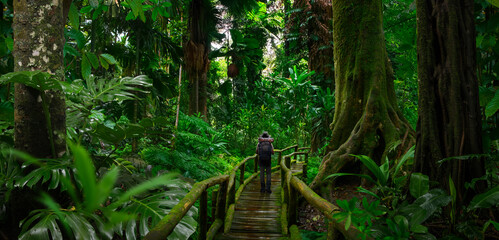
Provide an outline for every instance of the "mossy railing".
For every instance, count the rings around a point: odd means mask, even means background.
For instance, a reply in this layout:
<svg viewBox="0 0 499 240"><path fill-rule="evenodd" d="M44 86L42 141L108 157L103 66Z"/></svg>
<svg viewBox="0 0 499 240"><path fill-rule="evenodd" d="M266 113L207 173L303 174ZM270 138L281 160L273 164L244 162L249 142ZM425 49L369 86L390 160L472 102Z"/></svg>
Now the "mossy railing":
<svg viewBox="0 0 499 240"><path fill-rule="evenodd" d="M173 231L176 226L198 199L200 200L199 217L199 232L198 239L202 240L209 239L213 239L220 229L223 227L225 233L230 230L235 209L235 204L247 184L259 174L258 169L258 158L256 154L246 158L235 166L228 174L210 178L195 184L187 195L176 205L171 210L145 237L146 240L158 240L166 239ZM208 188L219 185L220 187L212 192L212 214L214 221L208 230L208 194L207 192ZM245 180L244 179L246 164L249 160L254 160L254 173ZM275 148L274 152L279 154L279 163L284 152L293 149L298 152L298 145L294 145L281 150ZM237 171L240 171L239 180L240 184L236 192L236 183ZM278 165L272 169L273 171L278 169L282 166Z"/></svg>
<svg viewBox="0 0 499 240"><path fill-rule="evenodd" d="M282 230L284 235L291 234L291 239L293 239L293 235L299 234L298 229L296 225L297 221L298 199L299 195L302 195L308 203L323 214L329 220L328 228L327 239L335 239L339 231L343 235L345 239L356 239L359 234L359 230L352 226L347 230L345 230L345 224L338 222L333 218L333 214L340 211L340 208L321 197L311 189L291 171L291 160L292 156L296 160L297 157L302 155L306 157L303 166L302 176L306 179L307 166L308 162L308 152L298 152L309 148L297 148L295 152L283 157L279 154L279 161L281 169L281 183L282 189L281 193L282 203L281 218Z"/></svg>

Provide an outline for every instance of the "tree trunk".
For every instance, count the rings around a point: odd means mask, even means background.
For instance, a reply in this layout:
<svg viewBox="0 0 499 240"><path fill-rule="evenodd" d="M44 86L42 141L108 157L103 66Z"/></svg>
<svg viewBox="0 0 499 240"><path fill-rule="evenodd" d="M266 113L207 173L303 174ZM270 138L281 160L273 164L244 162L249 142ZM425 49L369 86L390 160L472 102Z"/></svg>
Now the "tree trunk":
<svg viewBox="0 0 499 240"><path fill-rule="evenodd" d="M414 132L398 108L394 90L392 69L386 53L384 33L382 27L382 0L369 1L359 0L333 0L333 27L335 78L335 115L331 125L332 135L328 150L330 151L323 159L318 174L312 183L312 187L316 189L328 186L328 182L323 179L333 173L339 172L346 167L348 172L359 171L359 162L355 163L351 154L359 154L369 156L379 163L386 156L393 158L395 154L388 150L400 141L399 149L406 149L414 143ZM408 137L404 138L407 132Z"/></svg>
<svg viewBox="0 0 499 240"><path fill-rule="evenodd" d="M478 93L478 83L476 75L476 65L475 30L472 0L435 1L417 0L417 7L418 54L419 116L417 131L417 146L415 156L415 171L429 175L430 179L438 181L443 189L449 190L449 175L453 179L457 192L458 210L461 203L466 202L464 183L476 177L480 177L485 173L482 159L466 160L449 160L441 166L436 161L446 158L456 156L482 153L481 120Z"/></svg>
<svg viewBox="0 0 499 240"><path fill-rule="evenodd" d="M209 69L210 62L208 58L208 55L210 51L210 41L207 33L208 27L207 13L205 8L209 7L205 1L201 0L193 0L190 7L189 23L190 41L188 41L184 47L184 54L186 66L186 72L189 79L189 87L190 93L189 100L189 115L200 113L206 120L207 114L207 73Z"/></svg>
<svg viewBox="0 0 499 240"><path fill-rule="evenodd" d="M15 71L25 71L40 70L55 74L60 80L64 80L63 65L64 28L63 9L63 0L41 0L37 1L19 0L13 1L15 11L13 24L14 32L14 54ZM15 148L41 158L56 157L52 155L48 129L44 114L42 110L41 95L39 91L21 84L15 84ZM48 91L47 93L55 146L55 152L58 157L66 152L64 136L66 131L65 122L65 101L62 93L57 91Z"/></svg>
<svg viewBox="0 0 499 240"><path fill-rule="evenodd" d="M63 66L64 26L65 22L63 16L63 0L13 0L14 10L13 29L14 37L14 48L13 53L15 65L14 71L29 71L40 70L54 74L60 80L64 80ZM66 152L65 137L66 130L65 121L65 102L63 94L58 91L45 91L48 109L50 114L52 134L54 141L54 152L52 149L48 125L43 110L40 91L21 84L15 84L15 98L14 109L15 127L14 140L15 148L38 158L50 158L62 156ZM32 210L43 207L38 201L33 201L40 195L36 190L16 188L11 194L7 204L6 225L1 227L6 231L7 238L16 239L19 233L19 222L29 214Z"/></svg>

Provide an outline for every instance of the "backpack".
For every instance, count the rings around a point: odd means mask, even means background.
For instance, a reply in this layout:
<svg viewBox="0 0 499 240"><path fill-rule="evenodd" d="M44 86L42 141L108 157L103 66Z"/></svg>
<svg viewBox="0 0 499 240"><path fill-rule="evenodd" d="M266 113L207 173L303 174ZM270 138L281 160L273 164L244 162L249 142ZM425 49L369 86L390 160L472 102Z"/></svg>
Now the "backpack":
<svg viewBox="0 0 499 240"><path fill-rule="evenodd" d="M258 144L258 151L259 159L261 160L265 160L269 161L271 158L272 150L272 146L270 142L268 141L263 141Z"/></svg>

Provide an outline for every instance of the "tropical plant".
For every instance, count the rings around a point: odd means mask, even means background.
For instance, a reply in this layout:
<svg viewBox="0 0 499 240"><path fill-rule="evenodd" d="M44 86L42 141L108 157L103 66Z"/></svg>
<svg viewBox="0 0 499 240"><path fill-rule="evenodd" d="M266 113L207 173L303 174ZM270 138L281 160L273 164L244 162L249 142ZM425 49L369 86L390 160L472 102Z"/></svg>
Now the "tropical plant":
<svg viewBox="0 0 499 240"><path fill-rule="evenodd" d="M386 157L384 163L379 166L368 156L360 155L352 155L355 157L371 172L374 178L369 175L364 174L344 173L337 173L329 175L328 178L344 176L356 176L365 179L374 185L373 192L362 187L358 187L359 191L370 195L378 199L389 199L390 203L386 206L396 205L400 196L401 198L401 191L407 181L407 175L399 175L400 172L404 164L410 159L414 157L414 145L403 155L394 167L390 168L390 161ZM428 178L421 174L413 173L411 176L411 194L417 198L428 191Z"/></svg>
<svg viewBox="0 0 499 240"><path fill-rule="evenodd" d="M43 160L35 159L25 154L10 150L10 153L25 160L24 168L34 163L40 167L24 177L16 181L16 186L33 188L47 182L50 189L58 189L62 194L67 196L56 200L47 193L41 193L40 201L48 208L35 210L21 223L22 230L19 239L30 239L34 237L41 239L112 239L115 234L131 239L141 238L149 231L149 227L154 226L178 201L186 193L182 190L186 185L175 179L175 174L168 174L159 176L127 189L123 189L115 185L119 175L119 170L115 165L98 179L95 172L95 168L89 155L81 146L70 144L70 148L75 162L68 159L56 165L56 160ZM196 223L192 217L197 211L193 208L171 237L186 238L195 232ZM166 185L168 190L156 191L150 191ZM64 201L68 196L72 201Z"/></svg>

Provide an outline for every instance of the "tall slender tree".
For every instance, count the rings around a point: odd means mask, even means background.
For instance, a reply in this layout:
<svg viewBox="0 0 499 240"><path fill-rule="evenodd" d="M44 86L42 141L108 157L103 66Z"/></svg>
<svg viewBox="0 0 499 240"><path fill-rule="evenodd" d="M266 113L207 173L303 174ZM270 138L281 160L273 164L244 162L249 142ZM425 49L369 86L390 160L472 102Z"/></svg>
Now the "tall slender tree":
<svg viewBox="0 0 499 240"><path fill-rule="evenodd" d="M437 161L442 159L456 156L482 153L481 119L478 92L478 83L476 73L476 57L475 30L473 8L474 0L435 1L423 0L417 0L417 24L419 105L418 110L419 116L417 128L417 138L415 158L415 171L429 175L431 179L439 182L444 189L448 189L450 176L453 181L457 191L458 205L466 201L464 183L484 174L484 165L482 159L464 160L448 160L440 167Z"/></svg>
<svg viewBox="0 0 499 240"><path fill-rule="evenodd" d="M308 49L308 69L316 73L312 78L312 83L318 86L325 92L327 88L334 89L333 53L332 14L332 3L328 0L296 0L293 4L294 11L290 16L290 28L296 32L297 45L293 49L295 53ZM327 116L320 116L320 126L316 125L318 121L313 123L315 126L311 132L311 150L315 152L327 142L326 138L330 133L327 126L331 123Z"/></svg>
<svg viewBox="0 0 499 240"><path fill-rule="evenodd" d="M215 28L218 15L216 10L210 0L192 0L189 9L189 19L188 30L191 37L184 47L184 54L187 76L189 79L189 87L190 91L189 100L189 114L194 114L199 113L206 118L207 112L207 73L209 69L210 61L208 57L211 47L211 41L217 33ZM231 14L240 16L257 5L256 0L219 0L220 4L226 6Z"/></svg>
<svg viewBox="0 0 499 240"><path fill-rule="evenodd" d="M393 73L385 48L385 40L382 25L382 0L369 1L359 0L333 0L333 29L334 51L335 81L335 112L333 121L331 125L332 135L328 150L330 151L323 159L318 174L312 183L312 188L319 188L330 185L323 179L330 174L341 171L345 168L352 171L361 169L350 154L358 154L367 155L379 162L386 156L392 156L389 149L399 143L398 148L406 149L414 142L413 138L414 134L409 124L404 118L397 105L393 81ZM323 195L327 192L322 188Z"/></svg>

